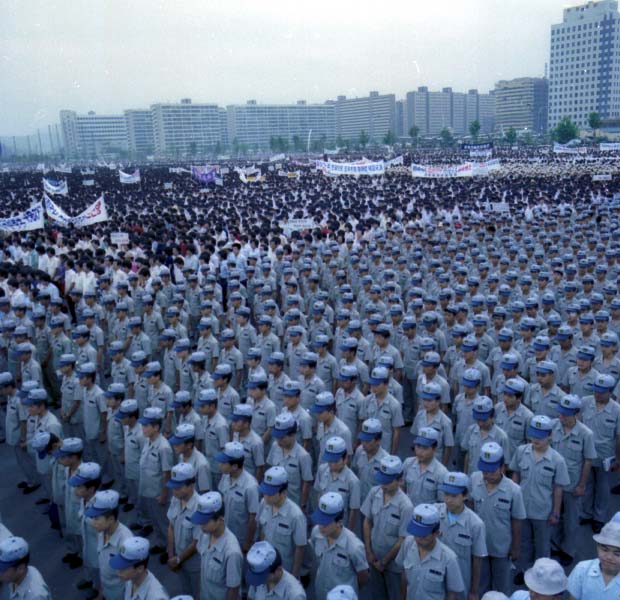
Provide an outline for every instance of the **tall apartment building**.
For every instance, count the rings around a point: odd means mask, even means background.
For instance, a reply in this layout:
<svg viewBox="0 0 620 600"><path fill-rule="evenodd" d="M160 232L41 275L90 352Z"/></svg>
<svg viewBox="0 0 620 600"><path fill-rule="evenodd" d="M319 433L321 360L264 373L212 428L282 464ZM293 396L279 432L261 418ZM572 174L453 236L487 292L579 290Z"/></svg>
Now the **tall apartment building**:
<svg viewBox="0 0 620 600"><path fill-rule="evenodd" d="M491 133L493 129L495 100L492 94L479 94L477 90L470 90L467 94L452 91L450 87L443 88L440 92L429 91L427 87L421 86L415 91L406 93L406 126L407 132L414 124L418 129L421 136L438 136L444 128L449 130L455 135L467 135L471 123L477 120L481 126L480 133Z"/></svg>
<svg viewBox="0 0 620 600"><path fill-rule="evenodd" d="M91 158L111 153L128 150L127 125L124 115L98 115L92 111L85 115L69 110L61 110L60 115L60 123L66 156L72 158Z"/></svg>
<svg viewBox="0 0 620 600"><path fill-rule="evenodd" d="M220 109L216 104L193 104L190 99L182 99L180 103L159 103L151 106L153 134L156 155L181 155L187 153L203 152L215 147L218 143L222 143L222 129Z"/></svg>
<svg viewBox="0 0 620 600"><path fill-rule="evenodd" d="M336 110L336 135L342 139L356 142L359 138L362 131L366 132L370 139L381 143L385 135L389 132L396 134L397 127L396 118L396 101L394 93L381 95L376 91L371 91L369 96L360 98L348 98L339 95L333 104Z"/></svg>
<svg viewBox="0 0 620 600"><path fill-rule="evenodd" d="M553 128L564 117L568 117L579 126L586 126L590 112L597 112L603 118L620 118L620 75L618 53L620 46L620 19L617 0L603 0L563 9L563 22L551 26L548 113L549 128Z"/></svg>
<svg viewBox="0 0 620 600"><path fill-rule="evenodd" d="M154 142L152 118L152 112L148 109L129 109L124 111L127 126L128 148L131 155L142 155L153 154L155 150Z"/></svg>
<svg viewBox="0 0 620 600"><path fill-rule="evenodd" d="M308 104L304 101L299 101L295 104L286 105L259 104L254 100L250 100L244 105L233 105L227 106L227 125L229 142L235 141L264 149L269 148L271 138L283 138L291 144L296 137L305 149L309 137L311 141L323 139L325 143L332 143L335 139L335 117L336 111L333 104Z"/></svg>
<svg viewBox="0 0 620 600"><path fill-rule="evenodd" d="M533 132L542 133L546 130L548 99L548 81L544 78L523 77L511 80L503 80L496 83L495 90L496 109L495 114L495 127L499 131L511 128L518 130L526 129Z"/></svg>

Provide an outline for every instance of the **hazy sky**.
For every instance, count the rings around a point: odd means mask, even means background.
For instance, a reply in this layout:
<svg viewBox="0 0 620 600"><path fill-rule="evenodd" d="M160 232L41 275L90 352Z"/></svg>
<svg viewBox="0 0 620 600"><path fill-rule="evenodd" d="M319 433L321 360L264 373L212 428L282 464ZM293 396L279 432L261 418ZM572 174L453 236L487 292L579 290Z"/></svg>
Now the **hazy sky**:
<svg viewBox="0 0 620 600"><path fill-rule="evenodd" d="M451 0L425 2L409 0L314 0L310 2L222 0L171 0L156 2L141 0L2 0L0 7L0 135L26 134L58 121L58 111L64 107L80 112L119 113L125 108L147 107L158 101L177 101L182 97L225 105L255 99L260 102L289 103L301 99L318 103L342 94L350 97L367 95L370 90L395 93L399 97L423 84L434 90L448 85L458 92L473 88L487 92L498 79L542 75L549 50L549 25L561 21L563 8L580 2L553 0Z"/></svg>

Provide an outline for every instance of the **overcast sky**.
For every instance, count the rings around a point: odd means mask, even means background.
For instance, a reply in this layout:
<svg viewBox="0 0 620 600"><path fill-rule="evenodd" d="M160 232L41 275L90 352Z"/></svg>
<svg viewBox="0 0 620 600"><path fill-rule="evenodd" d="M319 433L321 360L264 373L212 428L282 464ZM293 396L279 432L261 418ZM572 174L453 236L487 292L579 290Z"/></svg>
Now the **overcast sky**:
<svg viewBox="0 0 620 600"><path fill-rule="evenodd" d="M526 76L542 76L548 59L550 24L561 22L563 8L580 2L553 0L452 0L422 2L409 0L317 0L302 3L280 0L255 1L233 0L129 0L2 0L0 15L0 135L22 135L58 122L58 110L66 108L80 112L119 113L125 108L149 107L152 103L190 97L195 102L211 102L226 105L256 99L259 103L319 102L344 94L350 97L367 95L370 90L395 93L398 100L408 91L427 84L432 90L451 85L456 92L474 88L487 93L497 80Z"/></svg>

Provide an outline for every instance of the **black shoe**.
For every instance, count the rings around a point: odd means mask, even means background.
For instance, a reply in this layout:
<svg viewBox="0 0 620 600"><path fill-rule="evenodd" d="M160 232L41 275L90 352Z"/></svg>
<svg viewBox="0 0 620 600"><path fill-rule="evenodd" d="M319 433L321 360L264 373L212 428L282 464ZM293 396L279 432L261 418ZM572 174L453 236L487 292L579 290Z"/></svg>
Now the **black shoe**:
<svg viewBox="0 0 620 600"><path fill-rule="evenodd" d="M31 494L36 491L41 487L41 484L35 484L31 486L27 485L23 490L23 495L27 495Z"/></svg>
<svg viewBox="0 0 620 600"><path fill-rule="evenodd" d="M596 534L600 533L601 530L604 525L604 523L597 521L593 521L591 527L592 531Z"/></svg>
<svg viewBox="0 0 620 600"><path fill-rule="evenodd" d="M73 558L68 562L70 569L74 570L75 569L79 568L83 565L83 561L81 557L77 556Z"/></svg>
<svg viewBox="0 0 620 600"><path fill-rule="evenodd" d="M168 557L169 559L167 552L163 552L159 557L159 561L161 565L166 565L168 561Z"/></svg>
<svg viewBox="0 0 620 600"><path fill-rule="evenodd" d="M78 557L78 554L76 553L67 553L63 556L62 561L64 564L68 564L72 560Z"/></svg>
<svg viewBox="0 0 620 600"><path fill-rule="evenodd" d="M127 503L128 501L128 497L126 496L123 496L119 497L119 504L123 505Z"/></svg>
<svg viewBox="0 0 620 600"><path fill-rule="evenodd" d="M151 525L147 525L143 527L141 533L142 537L147 537L151 535L153 531L153 527Z"/></svg>
<svg viewBox="0 0 620 600"><path fill-rule="evenodd" d="M91 588L85 595L86 600L94 600L99 597L99 594L97 590L93 588Z"/></svg>
<svg viewBox="0 0 620 600"><path fill-rule="evenodd" d="M51 503L49 498L40 498L34 503L37 505L43 505Z"/></svg>
<svg viewBox="0 0 620 600"><path fill-rule="evenodd" d="M115 482L115 480L113 479L107 482L103 483L102 483L99 489L102 490L107 490L111 489Z"/></svg>
<svg viewBox="0 0 620 600"><path fill-rule="evenodd" d="M524 585L524 573L521 571L514 576L513 583L518 586L520 586Z"/></svg>
<svg viewBox="0 0 620 600"><path fill-rule="evenodd" d="M17 488L22 489L28 487L28 483L26 481L22 481L17 484Z"/></svg>
<svg viewBox="0 0 620 600"><path fill-rule="evenodd" d="M165 548L161 546L156 545L151 547L149 552L153 555L161 554L165 552Z"/></svg>
<svg viewBox="0 0 620 600"><path fill-rule="evenodd" d="M128 502L123 506L123 512L129 512L133 510L134 509L134 505Z"/></svg>
<svg viewBox="0 0 620 600"><path fill-rule="evenodd" d="M593 521L593 519L591 518L582 518L579 520L579 524L582 525L592 525Z"/></svg>
<svg viewBox="0 0 620 600"><path fill-rule="evenodd" d="M562 551L562 555L558 558L558 562L564 567L566 567L570 566L573 562L574 558L568 554Z"/></svg>
<svg viewBox="0 0 620 600"><path fill-rule="evenodd" d="M144 526L136 522L129 525L130 530L135 531L137 531L143 529Z"/></svg>
<svg viewBox="0 0 620 600"><path fill-rule="evenodd" d="M616 484L618 485L613 486L610 491L612 495L620 495L620 484Z"/></svg>
<svg viewBox="0 0 620 600"><path fill-rule="evenodd" d="M93 582L89 580L83 579L76 584L77 589L81 590L85 590L89 589L93 587Z"/></svg>

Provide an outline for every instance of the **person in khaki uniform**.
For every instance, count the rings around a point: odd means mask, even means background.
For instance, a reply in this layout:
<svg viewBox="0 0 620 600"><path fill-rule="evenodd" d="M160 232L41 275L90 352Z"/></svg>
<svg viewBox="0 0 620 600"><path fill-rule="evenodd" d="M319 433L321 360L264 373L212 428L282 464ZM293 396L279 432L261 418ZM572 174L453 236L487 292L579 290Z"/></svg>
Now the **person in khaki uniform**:
<svg viewBox="0 0 620 600"><path fill-rule="evenodd" d="M420 504L414 508L412 518L407 527L408 535L402 544L395 562L402 568L401 589L401 598L408 600L418 600L421 596L425 600L456 600L458 594L465 590L456 555L449 547L440 541L440 515L436 506L429 504Z"/></svg>
<svg viewBox="0 0 620 600"><path fill-rule="evenodd" d="M327 592L339 584L347 584L353 587L356 592L369 581L369 568L365 554L364 544L357 538L353 532L345 527L343 523L344 511L344 502L341 494L330 492L323 495L319 500L317 509L312 515L312 520L315 525L311 532L310 543L314 556L316 568L314 579L314 591L316 600L326 600Z"/></svg>
<svg viewBox="0 0 620 600"><path fill-rule="evenodd" d="M513 472L513 480L521 486L527 517L522 526L521 566L525 567L532 563L532 553L535 559L550 555L551 528L559 522L561 507L563 487L569 485L570 481L565 461L559 453L550 447L553 421L545 415L537 415L532 418L527 434L531 442L520 446L512 458L510 468ZM515 578L515 582L522 582L523 568Z"/></svg>
<svg viewBox="0 0 620 600"><path fill-rule="evenodd" d="M370 565L370 592L373 598L385 597L390 598L397 598L400 593L402 569L394 561L407 534L407 527L413 512L413 505L401 487L403 476L403 465L399 457L387 455L380 462L379 469L374 474L375 485L370 491L361 508L364 517L363 536L367 559Z"/></svg>
<svg viewBox="0 0 620 600"><path fill-rule="evenodd" d="M283 567L281 554L274 546L265 541L259 541L252 546L247 556L247 568L245 574L246 581L254 590L254 600L272 600L281 598L288 600L306 600L306 594L299 581Z"/></svg>
<svg viewBox="0 0 620 600"><path fill-rule="evenodd" d="M199 497L196 509L191 518L192 523L199 526L201 531L197 538L197 549L201 557L200 600L229 600L238 598L242 580L243 555L236 537L225 524L225 506L223 496L218 492L209 492Z"/></svg>
<svg viewBox="0 0 620 600"><path fill-rule="evenodd" d="M490 589L500 591L507 595L513 587L510 578L511 562L516 562L519 558L521 534L521 523L526 517L521 488L505 475L505 461L503 449L494 442L487 442L482 446L478 463L478 470L471 475L470 494L475 512L485 524L488 556L483 558L481 575L480 592Z"/></svg>
<svg viewBox="0 0 620 600"><path fill-rule="evenodd" d="M257 516L259 539L268 541L280 554L283 567L296 577L300 576L304 554L307 544L307 524L305 516L297 504L288 498L288 475L285 467L275 466L267 470L264 479L258 489L263 495L263 499L260 504Z"/></svg>

